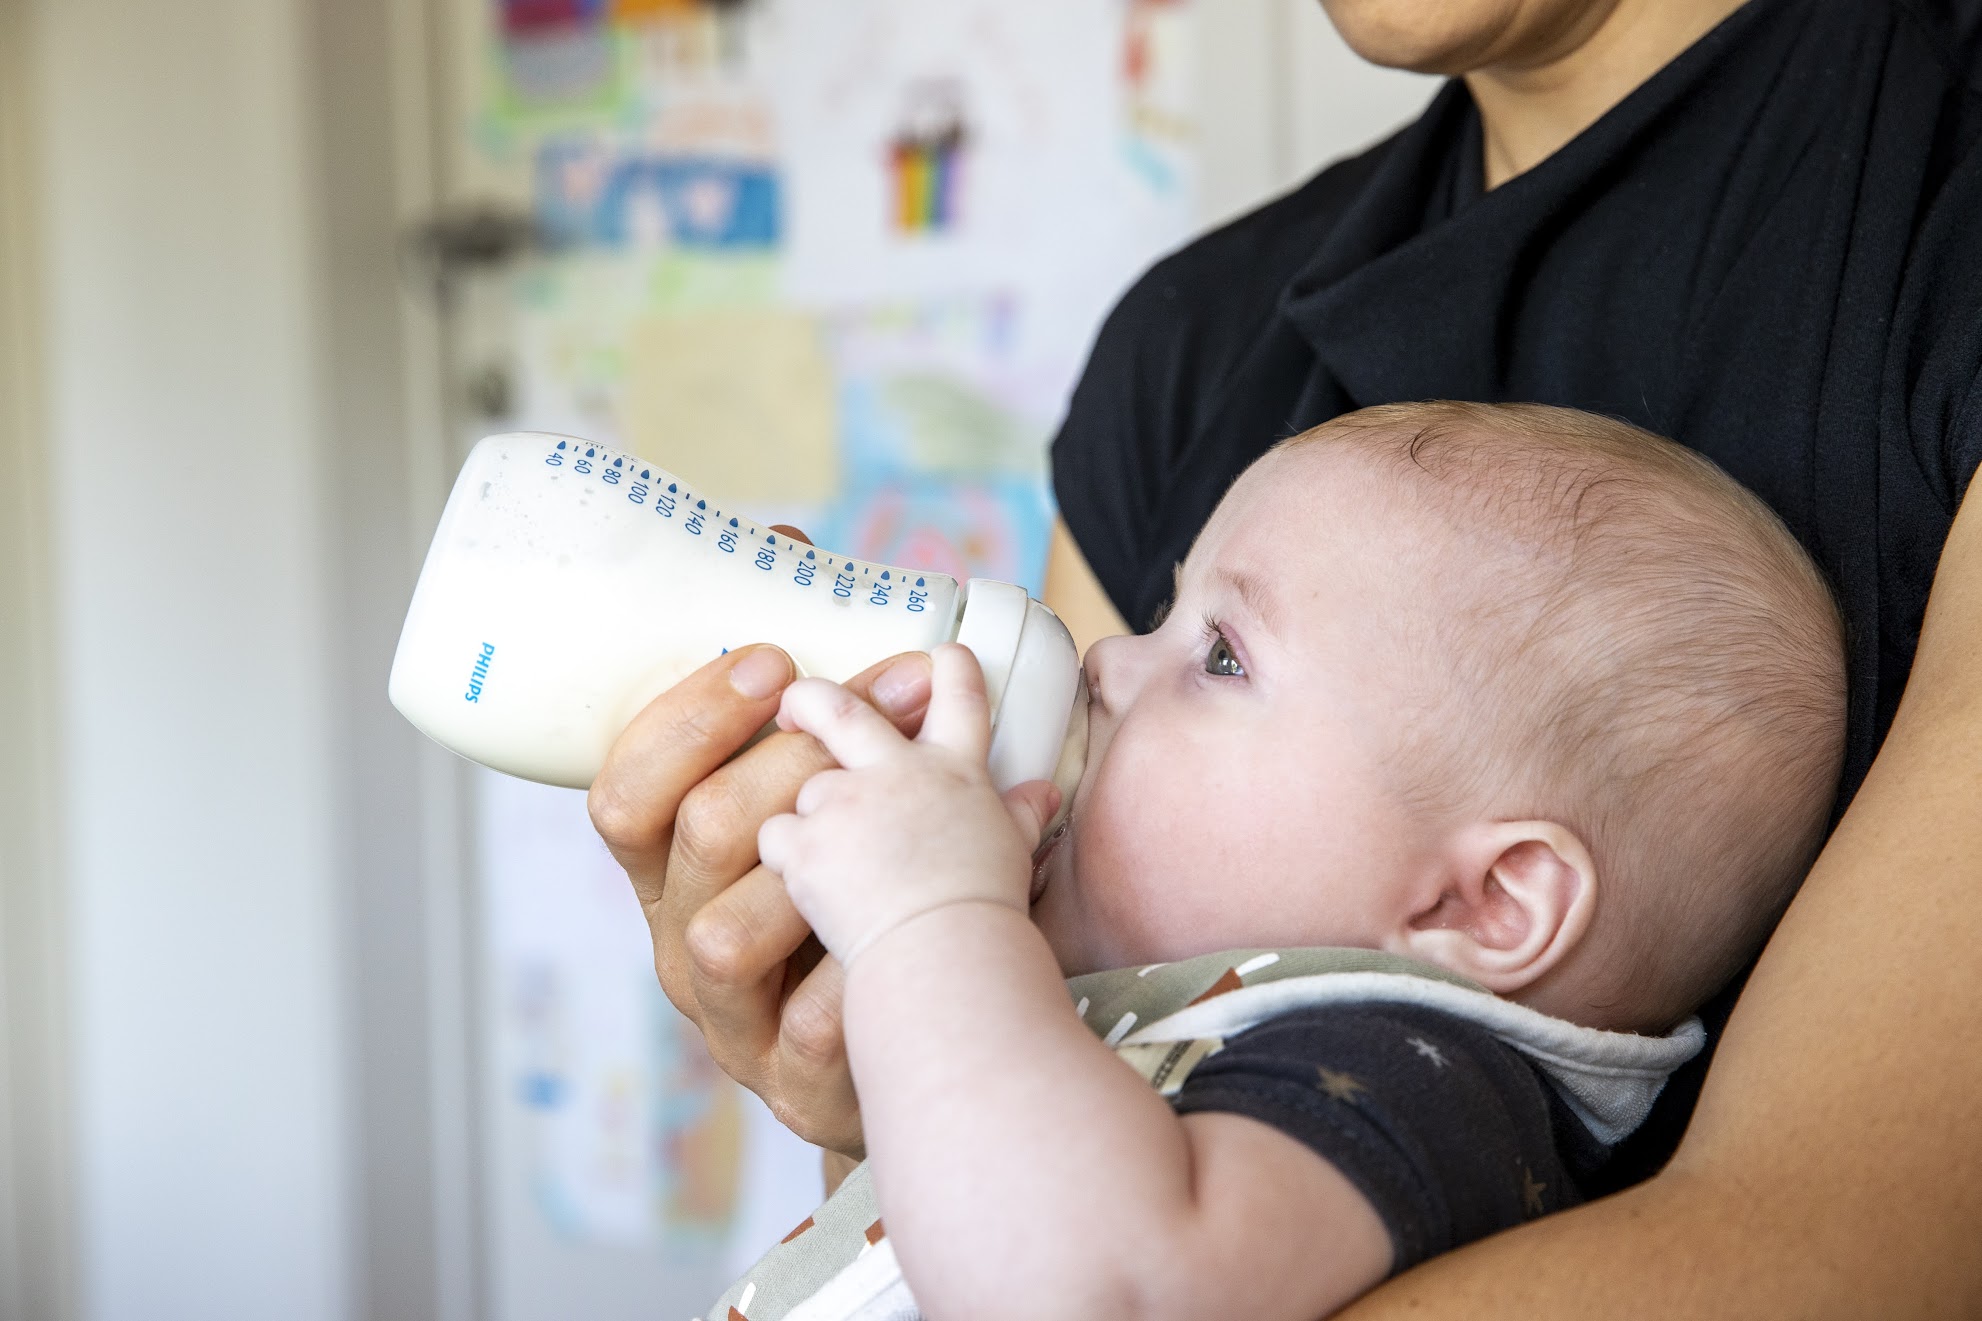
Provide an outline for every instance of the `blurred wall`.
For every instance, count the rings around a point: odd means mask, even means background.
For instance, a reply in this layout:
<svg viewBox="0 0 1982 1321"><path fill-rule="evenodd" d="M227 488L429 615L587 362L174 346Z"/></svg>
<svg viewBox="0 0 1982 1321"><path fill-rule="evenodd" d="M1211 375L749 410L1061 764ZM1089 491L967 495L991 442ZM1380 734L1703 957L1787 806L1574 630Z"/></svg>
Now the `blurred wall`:
<svg viewBox="0 0 1982 1321"><path fill-rule="evenodd" d="M86 1314L107 1321L342 1317L349 1312L352 1258L347 1222L351 1143L340 993L327 592L319 450L320 306L299 0L42 0L31 7L40 109L34 145L44 306L45 420L60 692L56 729L60 743L81 1286Z"/></svg>
<svg viewBox="0 0 1982 1321"><path fill-rule="evenodd" d="M32 106L25 0L0 0L0 1321L59 1321L73 1315L74 1286L67 1087L59 881L55 830L52 605L45 499L46 455L40 443L37 265L30 205Z"/></svg>

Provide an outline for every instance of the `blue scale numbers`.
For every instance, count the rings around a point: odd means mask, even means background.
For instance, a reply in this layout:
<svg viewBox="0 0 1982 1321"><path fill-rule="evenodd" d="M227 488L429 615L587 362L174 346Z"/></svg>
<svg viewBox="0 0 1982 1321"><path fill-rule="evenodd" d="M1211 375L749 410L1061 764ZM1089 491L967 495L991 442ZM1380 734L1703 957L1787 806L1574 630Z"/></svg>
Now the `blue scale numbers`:
<svg viewBox="0 0 1982 1321"><path fill-rule="evenodd" d="M709 509L707 502L669 480L663 489L650 467L642 467L637 459L595 445L561 439L543 458L546 466L593 479L638 507L651 508L655 516L757 571L777 576L789 564L788 580L799 589L829 585L832 596L843 603L884 610L899 609L911 614L925 613L934 591L923 576L910 580L892 570L820 553L812 548ZM714 527L713 544L706 538Z"/></svg>

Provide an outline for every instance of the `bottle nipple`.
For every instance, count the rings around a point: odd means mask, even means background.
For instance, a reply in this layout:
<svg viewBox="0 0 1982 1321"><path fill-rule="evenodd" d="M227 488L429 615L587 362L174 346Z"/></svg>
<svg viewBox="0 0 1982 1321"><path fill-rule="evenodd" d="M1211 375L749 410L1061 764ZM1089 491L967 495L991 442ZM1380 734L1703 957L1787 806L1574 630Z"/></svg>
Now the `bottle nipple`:
<svg viewBox="0 0 1982 1321"><path fill-rule="evenodd" d="M984 673L993 729L989 763L991 778L1001 791L1031 779L1051 779L1062 791L1062 805L1053 825L1065 812L1084 767L1087 725L1087 699L1084 671L1070 633L1050 609L1013 584L974 578L965 585L965 601L955 640L971 649Z"/></svg>

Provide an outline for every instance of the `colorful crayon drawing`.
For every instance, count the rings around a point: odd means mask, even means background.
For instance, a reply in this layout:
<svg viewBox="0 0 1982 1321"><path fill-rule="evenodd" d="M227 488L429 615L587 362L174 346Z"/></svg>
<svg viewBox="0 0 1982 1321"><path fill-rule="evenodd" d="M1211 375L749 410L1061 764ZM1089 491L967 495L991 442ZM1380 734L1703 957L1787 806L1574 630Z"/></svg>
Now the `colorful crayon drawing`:
<svg viewBox="0 0 1982 1321"><path fill-rule="evenodd" d="M655 1183L657 1220L680 1248L683 1233L705 1240L720 1240L736 1220L745 1126L737 1089L709 1057L700 1034L658 994L652 996L657 1053L654 1062L655 1092L651 1130L656 1147L658 1178Z"/></svg>
<svg viewBox="0 0 1982 1321"><path fill-rule="evenodd" d="M609 34L602 29L580 23L551 24L543 20L551 5L544 0L544 14L533 11L526 17L531 25L515 28L502 43L500 53L510 112L531 113L546 111L606 111L616 104L622 91L618 60Z"/></svg>
<svg viewBox="0 0 1982 1321"><path fill-rule="evenodd" d="M652 70L667 70L671 76L702 74L717 65L739 70L749 63L748 12L760 8L759 0L610 0L609 19L613 26L629 36L646 40L645 55Z"/></svg>
<svg viewBox="0 0 1982 1321"><path fill-rule="evenodd" d="M1041 482L1029 480L938 481L904 475L883 478L842 500L823 544L834 545L863 560L936 571L960 579L979 575L1015 583L1036 591L1041 587L1052 506Z"/></svg>
<svg viewBox="0 0 1982 1321"><path fill-rule="evenodd" d="M1131 168L1155 194L1178 194L1188 187L1192 155L1191 149L1196 130L1190 53L1194 46L1195 12L1184 0L1131 0L1125 19L1122 54L1125 129L1124 154Z"/></svg>
<svg viewBox="0 0 1982 1321"><path fill-rule="evenodd" d="M746 20L760 0L499 0L498 55L505 77L507 112L516 114L591 112L621 115L639 63L658 60L672 71L703 71L715 65L741 66L747 59Z"/></svg>
<svg viewBox="0 0 1982 1321"><path fill-rule="evenodd" d="M549 32L596 27L604 18L604 7L600 0L501 0L502 25L505 36L510 39L540 36Z"/></svg>
<svg viewBox="0 0 1982 1321"><path fill-rule="evenodd" d="M506 1122L515 1126L528 1154L524 1173L531 1198L548 1223L567 1238L639 1242L650 1240L660 1226L649 1201L661 1156L642 1101L653 1092L649 1061L641 1059L612 1011L613 988L599 985L596 975L573 966L571 958L541 953L505 961L509 1011L502 1026L511 1106Z"/></svg>
<svg viewBox="0 0 1982 1321"><path fill-rule="evenodd" d="M507 846L486 877L493 907L492 968L500 1007L491 1064L500 1099L492 1117L517 1159L507 1176L546 1225L566 1240L664 1246L682 1260L720 1260L737 1215L743 1121L737 1089L709 1059L698 1032L668 1004L653 976L651 957L638 930L638 905L589 826L583 795L488 775L478 777L483 839L499 836Z"/></svg>
<svg viewBox="0 0 1982 1321"><path fill-rule="evenodd" d="M1050 427L1022 407L1022 403L967 375L935 369L909 370L871 376L843 375L839 383L840 428L849 464L870 471L902 471L949 479L994 476L1034 476L1043 470L1043 447Z"/></svg>
<svg viewBox="0 0 1982 1321"><path fill-rule="evenodd" d="M890 171L894 183L894 227L906 234L939 234L952 230L960 218L964 169L969 137L962 110L960 88L946 79L911 84L903 128L889 146Z"/></svg>
<svg viewBox="0 0 1982 1321"><path fill-rule="evenodd" d="M547 31L615 25L630 26L745 8L752 0L500 0L504 34L510 37L540 34Z"/></svg>
<svg viewBox="0 0 1982 1321"><path fill-rule="evenodd" d="M779 177L768 161L700 155L629 155L611 160L597 143L581 139L552 139L539 148L535 191L539 222L558 242L615 248L672 246L693 249L733 251L765 250L777 247L782 227Z"/></svg>
<svg viewBox="0 0 1982 1321"><path fill-rule="evenodd" d="M669 158L625 159L615 170L601 199L597 221L597 236L610 247L635 240L634 218L638 201L645 195L657 202L665 224L665 237L678 246L729 249L769 248L778 244L780 223L778 176L767 163L709 158Z"/></svg>
<svg viewBox="0 0 1982 1321"><path fill-rule="evenodd" d="M605 93L616 80L616 60L609 37L603 29L603 0L500 0L502 51L512 93L523 106L546 107L586 102Z"/></svg>

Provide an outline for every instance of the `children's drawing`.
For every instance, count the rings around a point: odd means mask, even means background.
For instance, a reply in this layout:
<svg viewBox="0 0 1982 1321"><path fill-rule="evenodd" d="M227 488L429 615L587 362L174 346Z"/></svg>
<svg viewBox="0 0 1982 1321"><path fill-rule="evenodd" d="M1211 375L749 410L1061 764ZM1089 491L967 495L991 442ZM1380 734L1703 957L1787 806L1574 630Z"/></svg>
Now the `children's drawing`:
<svg viewBox="0 0 1982 1321"><path fill-rule="evenodd" d="M897 476L881 478L842 501L824 542L858 558L935 570L960 579L976 576L1016 583L1038 592L1044 575L1045 550L1052 506L1041 482L1022 480L951 482Z"/></svg>
<svg viewBox="0 0 1982 1321"><path fill-rule="evenodd" d="M962 89L952 81L938 80L911 85L903 127L888 148L894 188L893 211L897 229L908 234L937 234L951 230L958 221L963 192L965 156L969 138L962 107Z"/></svg>
<svg viewBox="0 0 1982 1321"><path fill-rule="evenodd" d="M1122 79L1124 114L1123 156L1151 191L1162 196L1187 192L1194 163L1193 143L1195 136L1193 49L1195 15L1187 0L1129 0L1122 46Z"/></svg>

